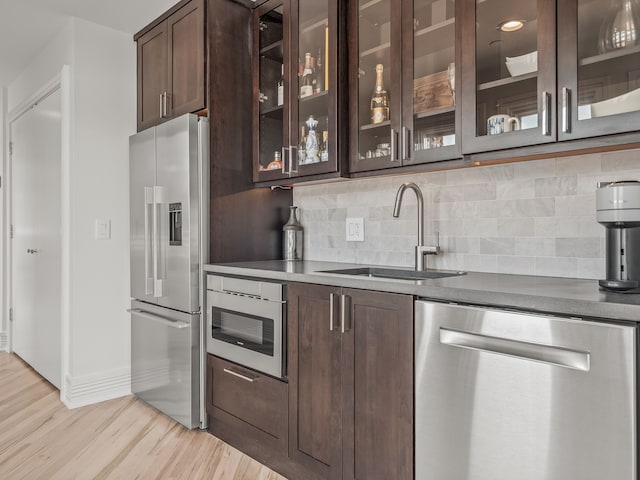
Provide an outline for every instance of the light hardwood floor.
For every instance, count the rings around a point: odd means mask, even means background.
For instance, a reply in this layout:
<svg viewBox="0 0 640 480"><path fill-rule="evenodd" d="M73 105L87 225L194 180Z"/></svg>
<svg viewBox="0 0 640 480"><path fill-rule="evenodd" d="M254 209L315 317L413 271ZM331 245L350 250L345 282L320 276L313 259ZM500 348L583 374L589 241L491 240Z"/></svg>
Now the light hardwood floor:
<svg viewBox="0 0 640 480"><path fill-rule="evenodd" d="M81 480L108 479L129 480L138 479L287 480L230 446L205 432L191 431L131 396L68 411L60 402L58 391L13 354L0 353L0 471L0 480Z"/></svg>

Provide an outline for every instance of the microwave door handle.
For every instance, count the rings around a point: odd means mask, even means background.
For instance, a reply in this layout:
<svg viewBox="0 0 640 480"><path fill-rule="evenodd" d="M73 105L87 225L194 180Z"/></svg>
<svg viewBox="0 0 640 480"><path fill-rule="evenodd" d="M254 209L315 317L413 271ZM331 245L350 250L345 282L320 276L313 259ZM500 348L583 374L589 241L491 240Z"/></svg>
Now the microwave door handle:
<svg viewBox="0 0 640 480"><path fill-rule="evenodd" d="M144 311L140 309L128 309L127 312L131 313L140 317L171 328L180 329L189 328L190 324L185 322L179 321L173 321L160 316L155 315Z"/></svg>
<svg viewBox="0 0 640 480"><path fill-rule="evenodd" d="M153 259L151 255L153 249L152 242L153 232L150 230L152 226L149 211L153 209L153 189L150 187L144 187L145 204L144 205L144 256L145 288L145 294L150 295L154 294L154 289L153 277L150 272Z"/></svg>
<svg viewBox="0 0 640 480"><path fill-rule="evenodd" d="M160 262L162 256L161 247L162 237L160 229L162 223L160 211L163 201L163 188L155 185L153 188L154 193L153 216L153 271L154 295L155 299L163 296L163 287Z"/></svg>

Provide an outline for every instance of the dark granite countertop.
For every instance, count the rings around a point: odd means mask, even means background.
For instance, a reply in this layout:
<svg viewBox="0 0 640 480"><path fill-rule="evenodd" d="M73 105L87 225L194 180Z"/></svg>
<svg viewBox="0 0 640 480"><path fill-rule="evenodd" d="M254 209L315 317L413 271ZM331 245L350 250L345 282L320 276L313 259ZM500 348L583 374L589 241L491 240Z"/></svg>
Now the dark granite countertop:
<svg viewBox="0 0 640 480"><path fill-rule="evenodd" d="M621 294L607 292L599 289L598 280L589 280L549 277L468 272L464 275L437 279L417 280L378 278L328 273L322 271L365 267L365 265L329 262L303 261L259 261L204 265L205 272L281 281L310 283L407 294L430 299L559 314L576 317L599 318L640 322L640 294Z"/></svg>

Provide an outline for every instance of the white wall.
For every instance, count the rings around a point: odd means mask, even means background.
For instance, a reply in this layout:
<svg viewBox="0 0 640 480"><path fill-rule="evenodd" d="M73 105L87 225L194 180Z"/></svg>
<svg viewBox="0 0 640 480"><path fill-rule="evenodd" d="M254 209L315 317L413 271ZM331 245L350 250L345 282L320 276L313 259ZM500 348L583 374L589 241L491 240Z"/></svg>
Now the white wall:
<svg viewBox="0 0 640 480"><path fill-rule="evenodd" d="M300 207L300 220L305 229L305 258L311 260L341 261L372 264L414 266L413 248L417 239L416 198L412 191L406 191L399 219L391 217L397 188L404 182L413 181L421 187L425 200L425 232L427 244L435 244L435 232L439 232L442 254L427 259L430 268L593 279L605 278L605 229L596 222L595 192L598 181L640 180L639 150L623 150L598 154L572 156L491 166L484 166L437 172L355 180L323 185L295 186L294 203ZM347 242L345 238L345 219L349 217L364 217L365 242Z"/></svg>
<svg viewBox="0 0 640 480"><path fill-rule="evenodd" d="M69 197L70 201L69 222L69 309L68 320L68 363L63 375L63 401L69 406L78 406L130 393L130 344L128 307L129 301L128 137L135 131L136 106L135 75L135 45L130 35L78 19L71 19L59 34L8 89L9 111L22 103L57 74L65 64L71 66ZM111 220L111 240L95 240L94 233L96 219Z"/></svg>
<svg viewBox="0 0 640 480"><path fill-rule="evenodd" d="M0 272L4 272L4 246L3 242L5 225L4 198L6 189L5 186L6 182L5 171L5 156L6 146L5 139L6 117L6 88L0 86L0 176L2 179L2 184L0 188ZM6 309L6 305L4 301L5 296L4 285L4 275L0 274L0 351L6 351L7 347L8 331L7 319L4 313Z"/></svg>

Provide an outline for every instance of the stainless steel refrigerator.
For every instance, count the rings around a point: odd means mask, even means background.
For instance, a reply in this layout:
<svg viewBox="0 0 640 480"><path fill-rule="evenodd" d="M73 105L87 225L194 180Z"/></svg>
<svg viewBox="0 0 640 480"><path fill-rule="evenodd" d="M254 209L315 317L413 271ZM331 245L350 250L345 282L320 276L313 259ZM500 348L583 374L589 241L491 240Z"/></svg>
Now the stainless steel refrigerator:
<svg viewBox="0 0 640 480"><path fill-rule="evenodd" d="M200 284L203 275L202 266L207 261L208 241L207 229L209 164L207 119L188 114L130 136L130 220L131 242L130 250L131 274L131 364L132 392L141 399L189 428L204 427L206 422L203 397L204 387L204 361L202 309L203 302Z"/></svg>

